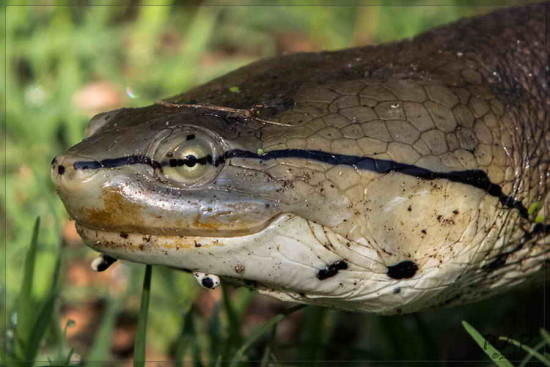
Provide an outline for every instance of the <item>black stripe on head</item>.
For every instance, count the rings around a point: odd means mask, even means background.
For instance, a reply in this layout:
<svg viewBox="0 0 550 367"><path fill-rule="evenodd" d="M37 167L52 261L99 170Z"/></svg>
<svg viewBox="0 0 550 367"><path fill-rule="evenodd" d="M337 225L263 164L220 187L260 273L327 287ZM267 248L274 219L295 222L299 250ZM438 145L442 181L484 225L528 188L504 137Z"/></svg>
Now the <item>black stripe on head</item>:
<svg viewBox="0 0 550 367"><path fill-rule="evenodd" d="M111 159L107 159L99 161L78 161L73 163L74 170L79 170L109 168L114 168L122 166L132 165L137 164L144 164L149 165L154 168L162 167L160 163L146 156L140 155L134 155L130 156Z"/></svg>
<svg viewBox="0 0 550 367"><path fill-rule="evenodd" d="M361 170L366 170L382 174L395 172L428 180L443 179L472 186L482 190L490 195L498 198L502 205L509 208L517 209L523 218L528 218L528 213L527 209L521 202L510 196L504 194L500 186L491 182L487 174L481 170L472 170L441 172L437 172L414 165L397 162L389 160L330 153L314 150L305 150L295 149L277 150L260 154L248 151L240 150L229 150L224 155L226 159L233 158L246 158L263 160L269 160L281 158L297 158L308 159L334 165L345 165L354 167Z"/></svg>
<svg viewBox="0 0 550 367"><path fill-rule="evenodd" d="M224 155L214 160L211 155L199 158L190 155L182 159L171 159L167 161L159 162L145 156L137 155L99 161L78 161L73 164L74 169L90 169L111 168L135 164L147 164L154 168L161 168L165 166L176 167L185 165L191 167L196 164L210 164L216 166L224 163L226 159L236 158L255 159L262 161L285 158L296 158L307 159L334 165L342 165L351 166L357 169L370 171L383 174L395 172L428 180L443 179L464 184L475 187L484 191L490 195L498 198L502 205L509 208L517 209L523 218L528 218L528 211L522 203L511 196L505 195L500 186L491 182L487 174L481 170L472 170L441 172L434 171L414 165L397 162L390 160L331 153L315 150L290 149L269 151L261 154L244 150L235 149L224 152Z"/></svg>
<svg viewBox="0 0 550 367"><path fill-rule="evenodd" d="M137 164L145 164L150 166L155 169L160 168L165 166L176 167L185 165L191 167L197 164L205 165L206 164L214 164L211 154L200 158L190 155L183 159L171 159L167 161L160 162L143 155L133 155L131 156L123 157L121 158L107 159L99 161L79 161L72 163L75 170L97 169L108 168L113 168Z"/></svg>

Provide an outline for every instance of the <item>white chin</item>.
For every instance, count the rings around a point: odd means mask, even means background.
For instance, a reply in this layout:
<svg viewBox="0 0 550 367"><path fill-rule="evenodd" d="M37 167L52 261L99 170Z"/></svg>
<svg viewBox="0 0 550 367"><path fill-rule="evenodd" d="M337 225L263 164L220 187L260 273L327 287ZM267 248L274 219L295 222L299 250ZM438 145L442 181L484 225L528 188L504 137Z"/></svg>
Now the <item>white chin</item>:
<svg viewBox="0 0 550 367"><path fill-rule="evenodd" d="M392 280L386 274L386 268L378 261L370 259L359 251L366 245L357 243L349 249L349 241L338 241L326 228L291 214L284 214L275 219L268 227L257 233L238 237L205 237L146 235L141 234L100 231L87 228L77 224L77 228L82 237L90 247L111 257L140 263L162 265L237 279L267 295L286 301L324 305L350 310L384 313L395 313L394 309L403 305L404 299L413 296L403 291L397 295L393 294ZM348 267L325 279L318 279L319 272L338 261L345 261ZM406 281L419 281L415 278Z"/></svg>

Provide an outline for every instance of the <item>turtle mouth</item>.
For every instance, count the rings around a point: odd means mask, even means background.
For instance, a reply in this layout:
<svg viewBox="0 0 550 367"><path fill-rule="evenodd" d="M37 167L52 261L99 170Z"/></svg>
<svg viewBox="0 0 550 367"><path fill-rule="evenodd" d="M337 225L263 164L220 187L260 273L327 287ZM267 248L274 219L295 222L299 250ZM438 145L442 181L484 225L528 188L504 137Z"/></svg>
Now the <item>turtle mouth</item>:
<svg viewBox="0 0 550 367"><path fill-rule="evenodd" d="M249 269L257 267L254 262L250 262L254 252L266 251L262 243L272 243L283 227L292 221L293 215L283 214L276 217L266 228L252 234L229 237L187 236L167 234L146 234L134 232L124 232L92 228L77 222L76 229L86 244L93 249L112 258L147 264L158 264L183 269L202 271L223 275L236 275L241 278L244 274L235 270L239 264L246 264ZM257 261L268 261L269 257L262 255Z"/></svg>
<svg viewBox="0 0 550 367"><path fill-rule="evenodd" d="M145 234L141 233L96 229L76 222L76 229L86 244L92 248L100 252L113 252L144 251L155 248L169 249L171 250L203 248L204 249L223 245L223 237L186 236L167 234Z"/></svg>
<svg viewBox="0 0 550 367"><path fill-rule="evenodd" d="M75 189L69 189L62 185L57 189L69 213L81 227L100 233L118 233L122 240L131 233L143 237L154 235L158 237L166 236L187 237L235 237L253 234L265 230L281 212L278 206L274 201L221 190L196 190L184 191L165 188L145 180L130 176L121 174L115 178L107 176L92 185L80 185ZM113 238L109 236L112 243Z"/></svg>
<svg viewBox="0 0 550 367"><path fill-rule="evenodd" d="M245 231L221 232L210 232L206 234L198 234L194 231L153 231L141 228L137 228L128 232L125 227L100 227L77 221L76 226L77 231L86 245L99 252L105 253L117 258L125 258L131 261L137 261L125 255L129 253L163 251L175 252L189 250L204 250L223 247L222 246L238 244L241 240L264 235L272 228L277 226L294 216L287 214L280 214L272 218L260 227Z"/></svg>

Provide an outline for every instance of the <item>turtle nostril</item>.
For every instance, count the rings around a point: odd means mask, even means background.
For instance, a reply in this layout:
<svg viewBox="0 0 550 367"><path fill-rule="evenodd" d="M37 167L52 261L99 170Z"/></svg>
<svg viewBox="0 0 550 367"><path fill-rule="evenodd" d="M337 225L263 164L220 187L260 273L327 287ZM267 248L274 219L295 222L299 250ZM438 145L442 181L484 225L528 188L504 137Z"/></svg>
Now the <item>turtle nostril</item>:
<svg viewBox="0 0 550 367"><path fill-rule="evenodd" d="M57 187L70 190L75 190L79 189L79 185L89 181L98 171L94 169L77 169L75 166L79 163L78 159L83 159L79 156L65 154L57 157L52 162L50 174L51 174L51 178Z"/></svg>

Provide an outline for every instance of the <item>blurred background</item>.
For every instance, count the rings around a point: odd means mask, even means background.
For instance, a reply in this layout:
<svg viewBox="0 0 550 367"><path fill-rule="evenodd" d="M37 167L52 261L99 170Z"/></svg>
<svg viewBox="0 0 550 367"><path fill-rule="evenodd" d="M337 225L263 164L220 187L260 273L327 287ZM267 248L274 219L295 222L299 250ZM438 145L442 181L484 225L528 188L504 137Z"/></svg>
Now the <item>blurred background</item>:
<svg viewBox="0 0 550 367"><path fill-rule="evenodd" d="M2 8L7 56L0 61L5 69L5 146L2 173L6 187L1 192L6 259L1 290L6 317L2 319L2 340L9 348L17 320L16 300L23 283L25 255L31 241L33 224L37 216L41 217L31 297L37 304L48 296L53 284L57 258L61 256L59 287L51 313L44 322L44 340L40 345L37 365L48 365L48 360L66 359L72 349L71 361L83 365L88 360L107 362L86 363L90 366L131 366L144 266L119 261L104 273L92 273L89 263L98 255L83 245L49 180L50 159L81 140L86 122L96 113L123 107L145 106L157 100L177 94L258 59L296 52L328 50L386 42L416 35L425 30L461 18L489 12L498 6L457 6L465 2L446 1L437 6L425 6L425 2L409 1L405 7L379 1L380 6L331 6L339 3L325 0L320 5L286 6L284 1L254 2L255 6L229 6L229 2L190 1L182 5L170 0L155 1L156 7L137 0L123 6L100 6L102 1L81 1L65 7L52 0L32 2L43 6L10 6ZM509 335L534 345L544 321L544 288L518 292L468 306L399 317L384 317L308 307L285 318L275 330L258 339L243 355L254 365L299 365L322 365L351 363L364 366L425 364L436 365L489 365L488 360L460 325L466 319L485 336ZM221 355L224 360L235 355L247 336L289 305L262 297L251 291L226 287L212 291L200 289L190 274L156 266L154 271L149 318L147 356L150 361L175 361L150 365L215 365ZM512 359L521 359L525 353L501 343L502 350Z"/></svg>

